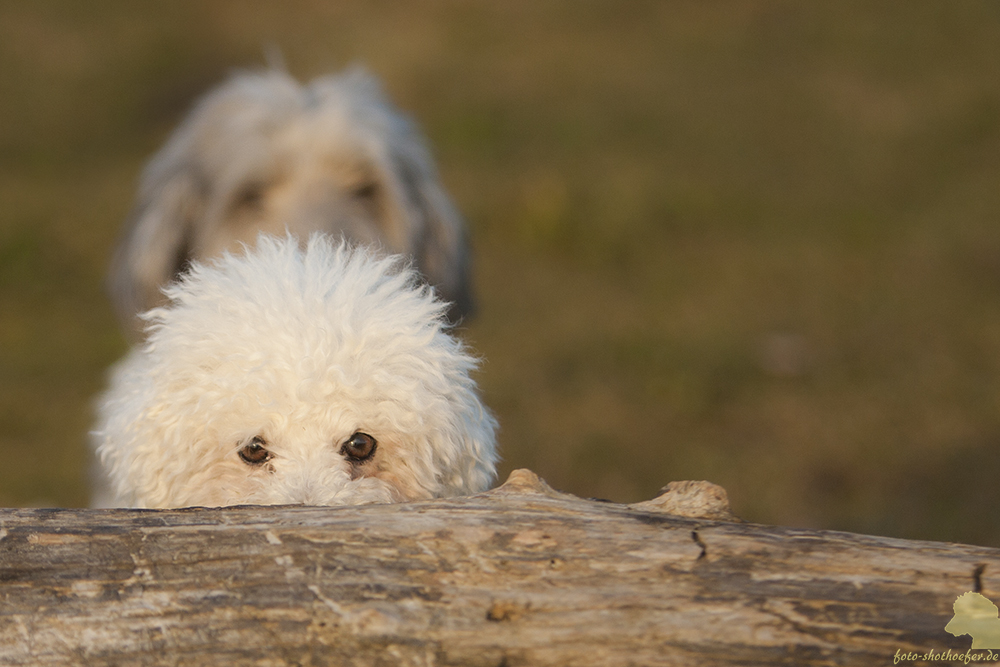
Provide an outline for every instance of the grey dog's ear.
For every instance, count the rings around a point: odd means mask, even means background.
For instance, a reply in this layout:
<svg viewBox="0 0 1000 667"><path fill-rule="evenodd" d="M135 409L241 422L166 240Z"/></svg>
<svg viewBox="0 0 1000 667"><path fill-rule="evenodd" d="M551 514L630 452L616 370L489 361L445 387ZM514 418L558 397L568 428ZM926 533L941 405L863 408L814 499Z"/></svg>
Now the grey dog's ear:
<svg viewBox="0 0 1000 667"><path fill-rule="evenodd" d="M440 297L452 303L447 315L452 324L472 315L475 307L471 282L471 255L464 221L440 184L435 165L425 139L412 121L395 110L384 94L378 81L362 67L354 66L334 80L354 91L354 99L365 116L379 128L378 135L384 140L391 138L381 155L389 158L389 165L376 158L376 168L383 183L390 185L389 191L406 200L393 202L405 216L420 218L405 226L409 236L408 243L417 268L428 283L434 286Z"/></svg>
<svg viewBox="0 0 1000 667"><path fill-rule="evenodd" d="M245 161L246 155L238 150L249 142L251 154L256 147L249 139L256 137L260 126L274 123L294 107L299 95L299 85L284 72L270 70L262 73L239 73L203 97L143 170L136 202L126 222L109 270L107 286L115 310L131 343L141 339L142 321L136 315L163 302L162 288L186 268L202 230L203 218L213 185L218 182L220 169Z"/></svg>
<svg viewBox="0 0 1000 667"><path fill-rule="evenodd" d="M414 252L417 267L428 282L436 288L440 297L451 303L447 318L454 324L474 314L475 306L471 281L471 255L465 225L459 213L439 183L431 163L413 160L413 156L397 156L397 161L412 203L416 205L423 220L423 230L415 245Z"/></svg>
<svg viewBox="0 0 1000 667"><path fill-rule="evenodd" d="M190 258L190 239L193 226L203 207L205 189L203 179L199 179L194 168L181 164L166 164L153 160L143 178L138 199L126 222L122 236L113 256L107 280L107 288L117 315L130 342L136 342L142 338L142 321L137 315L165 301L161 289L183 270Z"/></svg>

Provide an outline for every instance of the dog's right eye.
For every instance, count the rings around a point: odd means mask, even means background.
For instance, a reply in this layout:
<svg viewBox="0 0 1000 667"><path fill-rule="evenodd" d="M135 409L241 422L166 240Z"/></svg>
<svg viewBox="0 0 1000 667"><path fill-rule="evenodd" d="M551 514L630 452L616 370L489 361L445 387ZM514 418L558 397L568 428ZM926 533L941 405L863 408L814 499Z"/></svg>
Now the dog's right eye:
<svg viewBox="0 0 1000 667"><path fill-rule="evenodd" d="M351 195L356 199L368 202L376 202L380 192L378 183L374 181L366 181L358 184L351 189Z"/></svg>
<svg viewBox="0 0 1000 667"><path fill-rule="evenodd" d="M237 192L232 204L233 209L246 209L255 211L262 208L265 194L266 187L264 183L253 182L248 184Z"/></svg>
<svg viewBox="0 0 1000 667"><path fill-rule="evenodd" d="M265 442L261 437L257 436L239 450L239 457L246 463L250 465L259 465L268 461L272 458L272 454L264 447Z"/></svg>
<svg viewBox="0 0 1000 667"><path fill-rule="evenodd" d="M360 463L371 459L374 454L378 444L373 436L360 432L356 432L342 445L341 452L347 459L355 463Z"/></svg>

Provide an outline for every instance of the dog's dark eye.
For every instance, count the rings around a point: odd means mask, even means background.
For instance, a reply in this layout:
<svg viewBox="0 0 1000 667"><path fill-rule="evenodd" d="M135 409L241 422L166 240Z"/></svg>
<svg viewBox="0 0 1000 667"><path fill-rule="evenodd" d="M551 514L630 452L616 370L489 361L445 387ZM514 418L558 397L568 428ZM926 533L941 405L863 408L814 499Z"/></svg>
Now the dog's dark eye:
<svg viewBox="0 0 1000 667"><path fill-rule="evenodd" d="M377 445L375 438L365 433L357 432L348 439L342 446L341 453L353 462L362 462L368 460L374 455Z"/></svg>
<svg viewBox="0 0 1000 667"><path fill-rule="evenodd" d="M239 450L239 457L246 463L250 465L259 465L268 461L272 458L272 454L264 447L265 442L262 437L257 436Z"/></svg>
<svg viewBox="0 0 1000 667"><path fill-rule="evenodd" d="M377 182L373 181L365 181L354 186L351 190L351 196L356 199L368 202L373 202L379 197L379 186Z"/></svg>
<svg viewBox="0 0 1000 667"><path fill-rule="evenodd" d="M233 209L245 209L256 210L262 207L266 188L265 184L254 182L247 185L238 191L233 201Z"/></svg>

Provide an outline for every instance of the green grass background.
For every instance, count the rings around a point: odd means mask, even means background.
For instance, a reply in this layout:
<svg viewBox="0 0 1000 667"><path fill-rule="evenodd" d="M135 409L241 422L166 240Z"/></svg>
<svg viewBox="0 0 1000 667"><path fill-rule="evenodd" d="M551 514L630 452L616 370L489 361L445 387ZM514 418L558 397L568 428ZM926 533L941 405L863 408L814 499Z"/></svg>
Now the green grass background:
<svg viewBox="0 0 1000 667"><path fill-rule="evenodd" d="M198 96L236 68L263 65L265 48L279 46L292 73L305 79L361 61L382 78L391 97L418 120L430 138L445 183L473 229L480 312L463 334L486 361L478 378L502 425L503 471L529 466L559 489L619 501L646 500L671 479L708 479L727 487L736 513L752 521L1000 545L1000 4L991 1L693 2L596 1L412 2L147 2L0 0L0 506L86 504L86 434L106 368L126 350L102 291L103 273L143 164Z"/></svg>

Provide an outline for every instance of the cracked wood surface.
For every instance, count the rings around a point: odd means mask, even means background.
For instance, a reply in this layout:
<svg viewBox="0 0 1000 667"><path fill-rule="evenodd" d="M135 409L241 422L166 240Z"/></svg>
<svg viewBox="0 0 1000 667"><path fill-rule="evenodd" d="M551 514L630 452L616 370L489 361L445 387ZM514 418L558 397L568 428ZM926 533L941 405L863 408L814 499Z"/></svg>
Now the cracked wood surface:
<svg viewBox="0 0 1000 667"><path fill-rule="evenodd" d="M555 492L528 471L516 471L504 486L481 495L406 504L332 508L274 506L175 510L0 510L0 665L564 665L889 664L896 652L967 651L971 640L944 632L957 595L978 588L988 597L1000 593L1000 549L764 526L730 521L723 490L705 483L674 483L657 499L629 506L586 500Z"/></svg>

